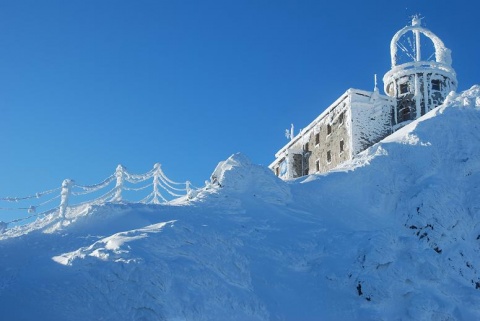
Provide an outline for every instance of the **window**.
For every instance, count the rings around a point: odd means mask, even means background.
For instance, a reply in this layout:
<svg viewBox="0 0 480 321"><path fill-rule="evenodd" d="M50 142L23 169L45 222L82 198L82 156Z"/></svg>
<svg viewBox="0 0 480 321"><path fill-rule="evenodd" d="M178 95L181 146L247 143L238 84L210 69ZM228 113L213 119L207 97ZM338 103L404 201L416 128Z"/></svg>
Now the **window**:
<svg viewBox="0 0 480 321"><path fill-rule="evenodd" d="M315 164L316 168L316 172L319 172L320 170L320 161L318 160L316 160Z"/></svg>
<svg viewBox="0 0 480 321"><path fill-rule="evenodd" d="M303 151L308 152L309 151L309 147L308 143L305 143L303 146Z"/></svg>
<svg viewBox="0 0 480 321"><path fill-rule="evenodd" d="M331 151L329 151L331 150L327 151L327 163L330 163L331 161Z"/></svg>
<svg viewBox="0 0 480 321"><path fill-rule="evenodd" d="M432 90L435 90L440 91L441 89L441 84L440 80L436 79L431 80Z"/></svg>
<svg viewBox="0 0 480 321"><path fill-rule="evenodd" d="M387 85L387 89L386 92L389 96L393 96L394 94L394 92L393 87L394 89L393 83L391 83Z"/></svg>
<svg viewBox="0 0 480 321"><path fill-rule="evenodd" d="M315 145L318 145L320 140L320 134L318 133L316 134L315 135Z"/></svg>
<svg viewBox="0 0 480 321"><path fill-rule="evenodd" d="M410 120L411 116L411 111L409 107L404 107L406 108L401 109L399 113L399 121L401 121Z"/></svg>
<svg viewBox="0 0 480 321"><path fill-rule="evenodd" d="M303 174L304 176L309 174L309 168L308 167L304 169L304 173Z"/></svg>
<svg viewBox="0 0 480 321"><path fill-rule="evenodd" d="M404 94L409 92L409 88L408 83L402 83L404 84L400 84L399 88L400 92L400 94Z"/></svg>
<svg viewBox="0 0 480 321"><path fill-rule="evenodd" d="M344 120L344 116L345 112L342 112L339 116L339 125L343 124Z"/></svg>
<svg viewBox="0 0 480 321"><path fill-rule="evenodd" d="M344 142L343 138L340 142L340 153L343 153L344 149Z"/></svg>
<svg viewBox="0 0 480 321"><path fill-rule="evenodd" d="M327 126L327 135L330 135L332 131L332 127L329 123Z"/></svg>
<svg viewBox="0 0 480 321"><path fill-rule="evenodd" d="M278 177L280 173L280 169L281 168L277 167L275 169L275 175Z"/></svg>

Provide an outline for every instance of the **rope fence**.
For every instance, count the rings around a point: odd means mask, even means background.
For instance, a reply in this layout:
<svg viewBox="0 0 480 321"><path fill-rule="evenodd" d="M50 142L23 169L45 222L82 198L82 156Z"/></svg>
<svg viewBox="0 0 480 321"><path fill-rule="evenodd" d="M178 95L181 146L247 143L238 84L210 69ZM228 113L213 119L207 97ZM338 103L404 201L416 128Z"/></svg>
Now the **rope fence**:
<svg viewBox="0 0 480 321"><path fill-rule="evenodd" d="M57 212L61 218L65 218L68 211L86 205L98 205L110 202L116 203L123 202L150 204L165 204L177 198L191 195L193 190L191 182L180 183L170 180L163 172L160 164L156 163L151 170L143 174L135 174L128 172L124 166L118 165L114 173L99 183L92 185L79 185L73 180L65 178L60 187L24 197L6 197L0 198L0 211L26 211L29 215L6 222L0 221L0 232L4 231L10 224L14 224L40 216ZM125 194L131 195L144 191L152 191L137 202L124 200ZM58 206L52 206L56 200Z"/></svg>

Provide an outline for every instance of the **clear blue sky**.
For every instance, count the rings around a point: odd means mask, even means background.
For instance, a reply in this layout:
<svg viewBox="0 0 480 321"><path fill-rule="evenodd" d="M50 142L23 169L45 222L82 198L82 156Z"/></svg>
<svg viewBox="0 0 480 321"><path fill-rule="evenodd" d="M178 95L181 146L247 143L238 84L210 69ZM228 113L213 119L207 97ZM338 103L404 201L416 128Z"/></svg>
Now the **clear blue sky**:
<svg viewBox="0 0 480 321"><path fill-rule="evenodd" d="M378 73L380 81L390 66L389 43L395 32L409 23L411 15L419 13L424 17L423 23L441 38L451 50L460 91L480 82L480 24L478 16L480 5L475 1L283 1L224 1L178 1L70 0L46 1L0 0L0 197L27 195L60 186L63 179L71 178L82 184L94 184L111 174L119 162L133 172L147 172L156 161L162 163L165 173L175 181L191 180L195 185L202 185L218 163L236 152L243 152L255 163L266 165L273 161L274 153L287 142L283 132L293 123L297 130L306 125L349 88L373 90L373 74Z"/></svg>

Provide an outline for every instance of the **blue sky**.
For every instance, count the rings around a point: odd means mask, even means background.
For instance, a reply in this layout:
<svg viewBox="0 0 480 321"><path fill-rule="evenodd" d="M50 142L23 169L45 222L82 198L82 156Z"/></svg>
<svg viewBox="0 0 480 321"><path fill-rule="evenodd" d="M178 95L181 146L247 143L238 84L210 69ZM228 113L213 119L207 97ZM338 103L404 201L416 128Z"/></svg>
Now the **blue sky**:
<svg viewBox="0 0 480 321"><path fill-rule="evenodd" d="M321 1L126 1L122 0L52 1L0 1L0 197L27 195L60 186L63 179L71 178L82 184L95 184L113 173L117 164L122 164L135 173L147 172L156 162L162 163L165 173L175 181L191 180L195 185L202 185L220 161L237 152L245 153L254 163L266 165L273 161L275 152L287 142L283 132L293 123L297 130L306 125L349 88L372 90L374 73L379 74L379 81L390 68L389 43L395 32L408 24L411 16L420 13L424 18L423 23L441 38L451 50L460 91L480 82L480 44L478 10L480 6L473 1Z"/></svg>

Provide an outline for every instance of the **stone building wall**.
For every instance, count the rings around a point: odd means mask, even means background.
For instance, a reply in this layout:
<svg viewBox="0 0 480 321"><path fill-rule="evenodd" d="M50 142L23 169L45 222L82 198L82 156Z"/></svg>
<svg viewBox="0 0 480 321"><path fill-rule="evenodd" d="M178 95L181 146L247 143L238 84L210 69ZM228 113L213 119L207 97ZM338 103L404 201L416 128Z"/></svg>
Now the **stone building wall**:
<svg viewBox="0 0 480 321"><path fill-rule="evenodd" d="M351 158L350 147L350 137L348 127L350 123L350 113L348 113L349 101L348 96L337 105L314 127L309 136L308 147L310 154L308 162L309 174L326 172L347 160Z"/></svg>
<svg viewBox="0 0 480 321"><path fill-rule="evenodd" d="M391 131L391 111L393 107L392 99L378 94L378 92L372 92L350 89L302 131L290 142L276 154L277 159L269 166L281 179L290 179L310 174L327 172L344 162L350 160L353 156L387 136Z"/></svg>

